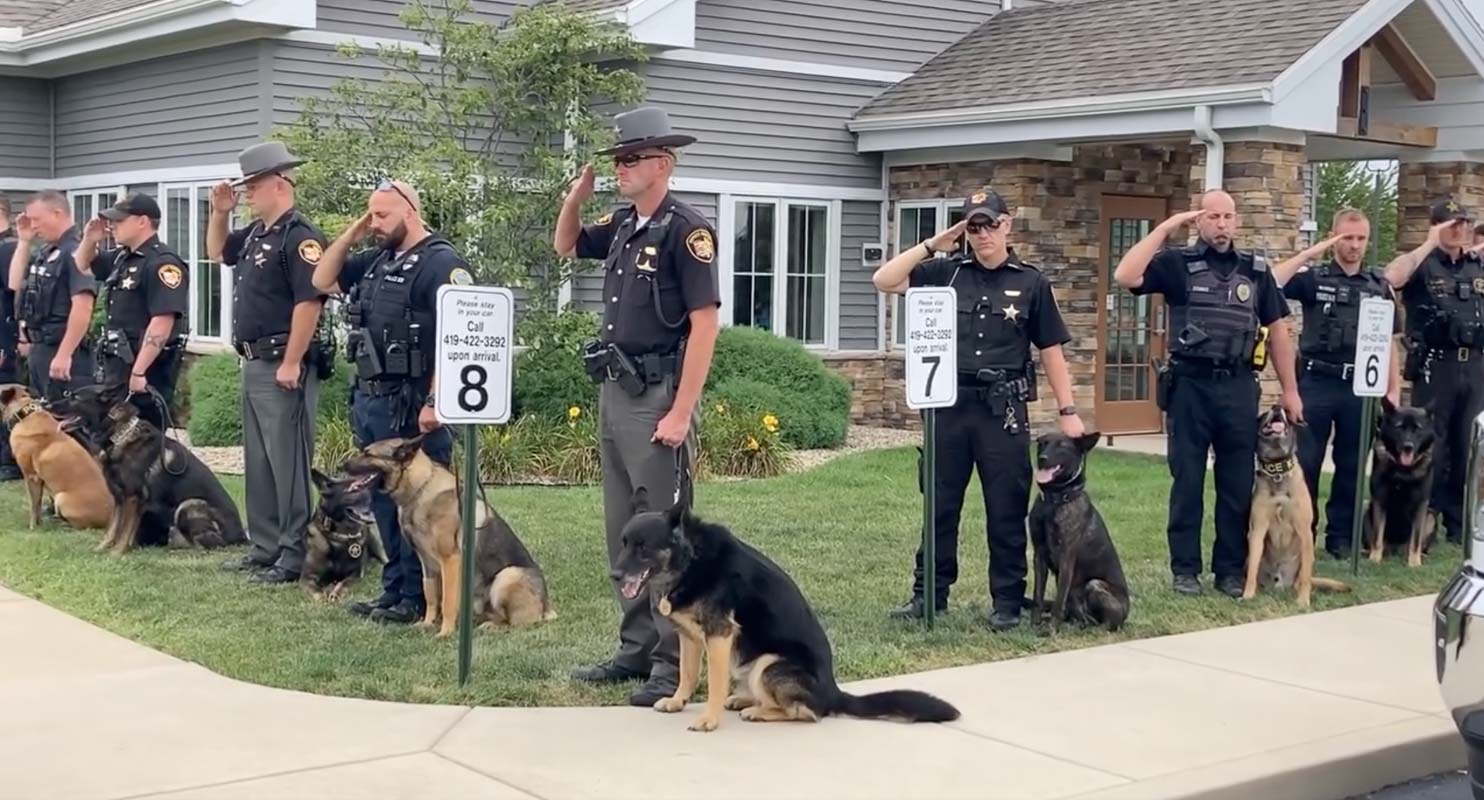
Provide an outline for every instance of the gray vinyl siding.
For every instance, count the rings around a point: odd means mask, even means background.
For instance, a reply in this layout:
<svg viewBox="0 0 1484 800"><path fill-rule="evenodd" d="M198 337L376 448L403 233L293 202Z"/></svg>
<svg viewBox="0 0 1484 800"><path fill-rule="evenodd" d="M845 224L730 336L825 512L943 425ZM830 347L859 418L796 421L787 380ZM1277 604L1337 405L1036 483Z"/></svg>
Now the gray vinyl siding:
<svg viewBox="0 0 1484 800"><path fill-rule="evenodd" d="M47 81L6 76L0 79L5 88L0 93L0 178L46 178L51 176L50 153L51 123Z"/></svg>
<svg viewBox="0 0 1484 800"><path fill-rule="evenodd" d="M572 303L575 308L586 311L601 311L603 303L601 292L603 283L603 276L600 262L594 260L582 262L587 268L573 280ZM717 205L718 199L717 195L677 192L675 197L704 214L714 227L717 225Z"/></svg>
<svg viewBox="0 0 1484 800"><path fill-rule="evenodd" d="M997 0L854 0L848 4L832 0L696 0L696 49L751 56L909 72L1000 10Z"/></svg>
<svg viewBox="0 0 1484 800"><path fill-rule="evenodd" d="M384 38L407 39L413 38L399 21L399 14L407 4L406 0L317 0L317 30ZM474 18L497 25L506 20L514 9L531 3L518 0L473 0Z"/></svg>
<svg viewBox="0 0 1484 800"><path fill-rule="evenodd" d="M847 201L842 203L840 276L839 287L839 330L838 345L840 350L877 350L880 344L878 333L880 322L877 292L870 279L874 269L862 266L862 244L880 242L880 202Z"/></svg>
<svg viewBox="0 0 1484 800"><path fill-rule="evenodd" d="M699 141L686 149L676 174L683 177L778 183L802 183L864 188L880 188L879 158L857 152L855 138L844 126L855 110L884 88L881 84L657 61L638 66L649 86L648 102L668 109L674 129L696 136Z"/></svg>
<svg viewBox="0 0 1484 800"><path fill-rule="evenodd" d="M239 151L258 141L259 95L257 43L242 43L129 64L56 79L56 162L58 177L86 174L234 162Z"/></svg>

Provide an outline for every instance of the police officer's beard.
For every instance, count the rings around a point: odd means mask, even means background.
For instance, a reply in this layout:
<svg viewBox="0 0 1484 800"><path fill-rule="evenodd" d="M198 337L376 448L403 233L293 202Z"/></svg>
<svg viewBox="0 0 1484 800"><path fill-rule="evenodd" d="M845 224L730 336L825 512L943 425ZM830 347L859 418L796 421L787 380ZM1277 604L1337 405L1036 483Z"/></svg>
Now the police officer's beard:
<svg viewBox="0 0 1484 800"><path fill-rule="evenodd" d="M405 239L407 234L407 228L405 223L399 223L397 227L389 233L381 237L380 243L382 248L391 251L395 252Z"/></svg>

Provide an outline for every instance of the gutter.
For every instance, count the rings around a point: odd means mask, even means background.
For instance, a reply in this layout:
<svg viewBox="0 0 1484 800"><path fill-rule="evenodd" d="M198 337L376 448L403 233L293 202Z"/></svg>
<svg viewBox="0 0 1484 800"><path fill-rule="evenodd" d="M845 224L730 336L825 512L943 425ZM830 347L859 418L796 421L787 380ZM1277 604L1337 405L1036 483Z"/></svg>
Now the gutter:
<svg viewBox="0 0 1484 800"><path fill-rule="evenodd" d="M1195 108L1193 129L1196 136L1206 147L1206 168L1204 187L1206 191L1222 188L1224 173L1224 142L1211 125L1212 113L1210 105L1200 105Z"/></svg>
<svg viewBox="0 0 1484 800"><path fill-rule="evenodd" d="M106 14L31 34L26 34L23 29L19 38L9 39L0 38L0 53L11 52L22 52L80 38L84 38L114 29L136 25L204 7L223 5L238 5L232 0L162 0L156 3Z"/></svg>

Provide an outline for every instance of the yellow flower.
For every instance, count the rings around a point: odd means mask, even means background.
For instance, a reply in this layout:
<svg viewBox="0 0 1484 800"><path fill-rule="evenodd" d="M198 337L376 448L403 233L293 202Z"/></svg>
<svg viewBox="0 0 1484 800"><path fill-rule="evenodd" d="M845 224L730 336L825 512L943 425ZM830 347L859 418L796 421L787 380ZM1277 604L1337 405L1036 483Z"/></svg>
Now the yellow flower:
<svg viewBox="0 0 1484 800"><path fill-rule="evenodd" d="M749 436L746 443L746 449L752 451L756 451L760 449L760 442L755 437Z"/></svg>
<svg viewBox="0 0 1484 800"><path fill-rule="evenodd" d="M510 440L511 436L510 432L508 430L503 433L501 439L501 443L506 443Z"/></svg>
<svg viewBox="0 0 1484 800"><path fill-rule="evenodd" d="M718 403L715 407L716 412L722 414L726 414L726 407L723 403Z"/></svg>
<svg viewBox="0 0 1484 800"><path fill-rule="evenodd" d="M575 405L568 408L568 418L574 420L581 416L581 408Z"/></svg>
<svg viewBox="0 0 1484 800"><path fill-rule="evenodd" d="M763 427L770 433L776 433L778 430L778 420L773 414L767 414L762 419Z"/></svg>

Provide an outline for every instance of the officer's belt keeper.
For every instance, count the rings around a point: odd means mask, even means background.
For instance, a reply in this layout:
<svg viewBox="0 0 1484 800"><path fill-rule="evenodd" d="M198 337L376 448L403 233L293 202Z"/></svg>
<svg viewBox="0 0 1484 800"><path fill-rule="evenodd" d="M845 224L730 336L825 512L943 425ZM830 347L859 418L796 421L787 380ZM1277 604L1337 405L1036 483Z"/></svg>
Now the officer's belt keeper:
<svg viewBox="0 0 1484 800"><path fill-rule="evenodd" d="M285 333L261 338L254 341L246 341L238 342L235 348L242 357L248 360L279 360L283 357L289 338L289 334Z"/></svg>
<svg viewBox="0 0 1484 800"><path fill-rule="evenodd" d="M1352 363L1337 364L1313 359L1304 359L1302 363L1304 371L1323 376L1347 380L1353 379L1354 367Z"/></svg>

